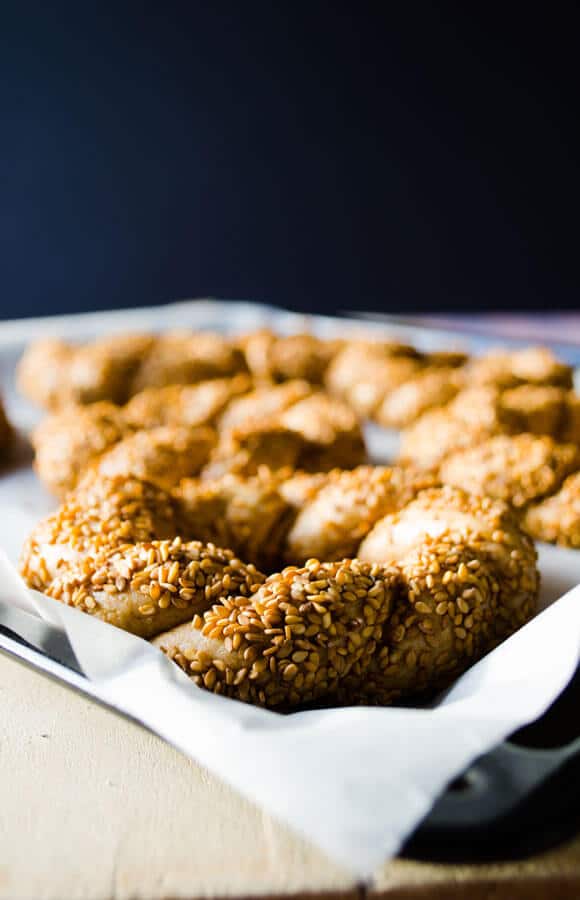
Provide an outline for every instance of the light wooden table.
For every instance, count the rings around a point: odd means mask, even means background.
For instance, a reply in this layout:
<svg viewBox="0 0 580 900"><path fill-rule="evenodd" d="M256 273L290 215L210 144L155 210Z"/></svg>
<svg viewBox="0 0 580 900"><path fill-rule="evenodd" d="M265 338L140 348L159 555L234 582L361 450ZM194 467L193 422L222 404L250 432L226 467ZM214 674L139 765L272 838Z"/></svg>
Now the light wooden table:
<svg viewBox="0 0 580 900"><path fill-rule="evenodd" d="M430 865L398 860L386 863L369 889L356 884L351 875L155 736L0 654L0 898L12 900L108 900L120 898L159 900L173 898L279 897L321 895L344 900L366 900L367 894L398 900L417 898L516 900L529 897L578 900L580 896L580 840L531 861L481 867Z"/></svg>

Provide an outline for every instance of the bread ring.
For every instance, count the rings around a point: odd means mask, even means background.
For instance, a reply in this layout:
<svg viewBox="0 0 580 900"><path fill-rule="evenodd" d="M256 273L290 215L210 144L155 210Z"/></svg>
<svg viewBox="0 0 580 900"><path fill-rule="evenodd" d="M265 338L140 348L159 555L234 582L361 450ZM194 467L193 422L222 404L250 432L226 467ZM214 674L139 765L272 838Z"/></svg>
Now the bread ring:
<svg viewBox="0 0 580 900"><path fill-rule="evenodd" d="M194 475L208 463L203 476L212 479L227 473L253 475L264 465L277 470L289 466L314 471L340 466L351 467L365 461L366 453L361 427L352 411L340 401L313 390L305 383L293 381L284 385L264 387L244 396L251 385L246 375L206 382L199 385L152 388L137 395L124 407L103 403L69 407L47 417L34 432L33 443L36 453L36 468L40 478L54 494L62 496L74 487L83 473L95 464L103 474L133 474L169 486L188 476ZM219 439L199 423L216 424L220 430Z"/></svg>
<svg viewBox="0 0 580 900"><path fill-rule="evenodd" d="M193 333L185 331L175 331L166 333L157 337L151 349L138 369L131 384L131 394L153 387L161 387L173 384L193 384L204 380L233 375L246 369L242 353L222 335L206 332Z"/></svg>
<svg viewBox="0 0 580 900"><path fill-rule="evenodd" d="M559 444L546 435L542 437L523 433L513 436L503 435L493 437L472 448L455 452L445 459L440 468L440 477L444 483L456 485L470 491L511 502L518 509L557 490L566 476L580 468L580 454L573 444Z"/></svg>
<svg viewBox="0 0 580 900"><path fill-rule="evenodd" d="M62 568L81 563L87 556L97 556L125 544L171 538L180 530L177 503L163 490L149 483L133 477L103 478L92 472L85 476L74 492L69 495L57 511L39 523L25 543L20 558L20 571L28 586L45 592Z"/></svg>
<svg viewBox="0 0 580 900"><path fill-rule="evenodd" d="M496 643L495 626L500 601L497 577L492 567L465 544L428 538L407 553L399 563L400 576L392 613L384 627L380 642L368 668L362 671L356 663L341 686L340 695L341 702L387 704L398 698L428 691L432 694L446 687L450 681Z"/></svg>
<svg viewBox="0 0 580 900"><path fill-rule="evenodd" d="M395 575L384 569L354 560L326 563L311 559L304 568L291 567L270 577L250 598L230 597L203 614L194 617L193 622L157 638L154 643L179 664L198 684L223 695L266 706L294 706L333 693L356 662L362 672L369 664L389 612Z"/></svg>
<svg viewBox="0 0 580 900"><path fill-rule="evenodd" d="M334 560L355 555L361 541L368 533L376 522L386 514L402 507L421 490L436 483L436 479L428 474L400 468L361 466L351 471L334 471L330 473L326 482L317 492L314 498L300 510L286 538L285 555L288 561L301 562L313 556L324 560Z"/></svg>
<svg viewBox="0 0 580 900"><path fill-rule="evenodd" d="M216 480L183 479L174 493L180 509L183 534L194 535L199 540L234 549L237 555L265 571L272 571L280 561L285 537L294 513L293 508L280 491L281 479L274 476L270 469L266 469L253 476L245 478L230 474Z"/></svg>
<svg viewBox="0 0 580 900"><path fill-rule="evenodd" d="M112 552L86 557L78 564L61 570L45 591L49 596L139 636L149 638L191 619L194 614L205 612L216 600L231 595L250 596L266 578L254 566L242 563L232 552L194 541L184 543L177 537L170 541L156 541L122 545Z"/></svg>
<svg viewBox="0 0 580 900"><path fill-rule="evenodd" d="M244 396L232 400L224 411L219 423L220 430L224 431L234 429L244 425L250 421L256 421L269 420L283 412L296 403L312 394L312 388L305 380L292 380L280 385L261 384Z"/></svg>
<svg viewBox="0 0 580 900"><path fill-rule="evenodd" d="M95 463L96 472L105 477L133 476L147 480L169 489L183 478L197 474L207 462L216 441L215 431L209 427L189 428L174 426L161 426L147 431L138 431L117 443L105 453L99 456Z"/></svg>
<svg viewBox="0 0 580 900"><path fill-rule="evenodd" d="M249 370L257 378L285 381L292 379L304 379L313 384L321 384L329 363L342 346L343 341L322 340L311 334L295 334L281 338L269 330L263 329L244 336L237 341L244 353Z"/></svg>
<svg viewBox="0 0 580 900"><path fill-rule="evenodd" d="M457 487L433 488L433 477L408 470L362 467L356 470L314 476L261 473L250 479L228 476L215 483L185 479L170 497L158 488L133 480L122 492L119 479L100 483L97 473L86 479L58 512L34 531L23 554L22 571L26 580L53 597L148 638L180 624L177 630L161 636L157 644L205 686L238 698L273 706L290 706L332 693L349 702L384 702L441 685L531 616L539 589L534 546L504 502L471 496ZM292 566L268 578L227 551L215 549L214 536L271 565L309 545L330 553L350 552L359 559L326 562L310 559L302 569ZM191 577L193 563L213 578L202 583ZM177 536L171 542L149 538L170 531ZM183 537L202 537L204 542L183 543ZM462 584L461 596L449 597ZM445 598L437 585L447 584Z"/></svg>
<svg viewBox="0 0 580 900"><path fill-rule="evenodd" d="M511 352L502 350L491 351L478 358L472 360L467 369L466 375L470 383L492 385L501 388L511 388L523 383L542 385L554 385L571 389L573 372L571 367L559 361L548 348L541 347L531 347Z"/></svg>
<svg viewBox="0 0 580 900"><path fill-rule="evenodd" d="M127 433L126 425L120 408L106 401L85 406L75 406L69 407L44 419L32 434L32 442L35 452L35 468L39 477L52 493L62 497L76 486L80 478L96 458L122 439Z"/></svg>
<svg viewBox="0 0 580 900"><path fill-rule="evenodd" d="M572 548L580 548L580 472L567 477L561 488L557 493L541 502L532 505L526 510L523 521L524 528L536 539Z"/></svg>
<svg viewBox="0 0 580 900"><path fill-rule="evenodd" d="M242 374L229 378L210 380L191 385L170 385L159 388L148 388L133 396L124 408L124 418L131 427L137 429L148 429L164 425L192 427L203 425L216 425L222 413L238 397L247 393L252 388L252 382L248 375Z"/></svg>

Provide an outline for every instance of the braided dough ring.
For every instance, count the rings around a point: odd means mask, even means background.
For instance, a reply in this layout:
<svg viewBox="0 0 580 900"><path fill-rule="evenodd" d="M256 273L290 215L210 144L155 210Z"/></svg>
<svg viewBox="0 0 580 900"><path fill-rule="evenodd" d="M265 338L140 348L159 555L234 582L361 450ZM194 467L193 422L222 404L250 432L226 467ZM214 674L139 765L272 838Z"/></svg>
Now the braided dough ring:
<svg viewBox="0 0 580 900"><path fill-rule="evenodd" d="M122 474L135 475L167 487L204 469L204 477L212 479L229 472L242 475L253 475L264 465L275 470L290 466L313 471L327 470L337 466L352 467L366 461L366 450L360 424L348 406L299 380L248 392L251 384L246 374L195 385L177 385L148 389L137 395L124 407L104 402L80 406L70 406L47 417L34 432L35 468L40 478L52 492L61 497L74 488L83 474L95 465L104 475Z"/></svg>
<svg viewBox="0 0 580 900"><path fill-rule="evenodd" d="M150 638L192 618L194 614L205 611L214 601L230 594L243 597L252 594L266 578L251 565L246 565L236 558L233 552L195 541L184 543L177 537L170 541L156 541L122 545L113 552L85 558L75 566L63 570L51 583L46 592L49 596L96 616L106 622L145 638Z"/></svg>
<svg viewBox="0 0 580 900"><path fill-rule="evenodd" d="M214 483L186 480L170 495L151 486L141 488L139 528L126 524L123 500L113 499L119 483L111 480L106 487L82 486L92 499L88 504L81 491L69 498L61 511L31 537L23 561L23 574L51 596L144 637L158 636L157 644L203 686L232 697L271 706L291 706L326 696L345 702L385 703L426 690L435 691L533 615L538 589L535 549L506 504L449 487L437 488L408 470L363 467L353 472L333 472L324 477L297 475L283 480L269 472L250 479L228 477ZM212 542L212 527L256 556L289 558L292 548L305 548L308 541L337 554L348 540L357 559L307 560L302 569L292 566L268 577ZM101 538L97 525L99 505L116 513L110 537ZM174 528L174 540L150 540L152 531ZM50 571L40 563L48 549L59 558ZM70 521L69 537L57 522ZM183 540L203 535L204 542Z"/></svg>
<svg viewBox="0 0 580 900"><path fill-rule="evenodd" d="M390 608L393 577L387 570L355 560L327 563L311 560L302 568L290 567L270 577L250 598L230 597L193 619L191 623L157 638L154 643L179 664L200 685L221 694L262 705L297 705L333 693L355 662L363 672L369 664Z"/></svg>

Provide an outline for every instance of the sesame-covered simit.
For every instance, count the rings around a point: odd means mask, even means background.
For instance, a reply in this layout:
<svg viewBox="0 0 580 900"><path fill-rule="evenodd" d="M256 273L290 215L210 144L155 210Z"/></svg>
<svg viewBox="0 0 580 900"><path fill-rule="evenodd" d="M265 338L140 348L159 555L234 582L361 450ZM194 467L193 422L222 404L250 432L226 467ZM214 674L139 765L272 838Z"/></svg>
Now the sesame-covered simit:
<svg viewBox="0 0 580 900"><path fill-rule="evenodd" d="M123 545L116 550L92 557L86 557L54 578L46 592L51 597L89 613L111 624L142 637L149 638L188 620L194 615L206 611L218 600L233 594L247 597L253 594L265 578L253 565L245 565L230 551L195 541L183 543L179 536L172 540L145 542Z"/></svg>
<svg viewBox="0 0 580 900"><path fill-rule="evenodd" d="M328 563L310 559L304 568L290 567L272 576L249 598L231 596L201 615L195 616L193 622L157 638L154 643L181 666L199 685L220 694L264 706L295 706L333 693L355 663L362 672L369 665L390 609L395 573L376 565L369 565L356 560Z"/></svg>
<svg viewBox="0 0 580 900"><path fill-rule="evenodd" d="M301 562L312 556L329 560L355 555L359 544L376 522L386 514L400 508L421 490L436 483L432 476L409 469L377 466L361 466L351 471L330 471L326 484L320 488L311 502L300 511L287 537L285 553L287 561Z"/></svg>
<svg viewBox="0 0 580 900"><path fill-rule="evenodd" d="M179 507L182 532L194 536L199 540L230 548L244 560L254 563L263 571L272 571L279 565L284 540L294 514L292 507L280 492L281 479L276 477L269 468L259 471L255 476L245 477L230 474L215 480L183 479L173 493Z"/></svg>
<svg viewBox="0 0 580 900"><path fill-rule="evenodd" d="M443 688L499 640L496 630L500 600L500 592L496 574L489 562L482 560L469 546L442 538L425 540L406 554L398 565L400 575L392 612L384 627L382 636L368 668L362 671L356 664L340 689L340 697L343 702L387 704L396 699L426 692L433 693ZM513 624L517 627L522 623L518 618Z"/></svg>
<svg viewBox="0 0 580 900"><path fill-rule="evenodd" d="M238 339L238 343L244 354L250 372L257 378L285 381L298 378L303 379L313 384L320 384L331 360L341 348L343 342L338 340L323 340L309 333L279 336L268 330L264 329L253 332Z"/></svg>
<svg viewBox="0 0 580 900"><path fill-rule="evenodd" d="M164 425L195 427L202 425L215 425L225 408L234 400L249 391L253 385L249 375L240 374L229 378L208 380L192 385L172 385L146 389L132 397L125 407L124 416L128 424L135 429L148 429Z"/></svg>
<svg viewBox="0 0 580 900"><path fill-rule="evenodd" d="M202 426L195 428L189 428L177 426L161 426L147 431L138 431L119 442L95 462L96 468L103 477L133 476L154 482L168 489L184 478L198 474L209 458L216 441L216 432L211 428Z"/></svg>
<svg viewBox="0 0 580 900"><path fill-rule="evenodd" d="M379 424L392 428L405 428L430 409L444 406L454 398L462 387L463 380L460 368L429 367L393 390L388 392L376 412L376 419Z"/></svg>
<svg viewBox="0 0 580 900"><path fill-rule="evenodd" d="M35 468L40 478L50 491L58 496L63 496L75 487L81 477L96 459L118 442L128 433L126 425L120 408L108 402L100 402L85 406L71 406L49 416L41 422L32 435L32 442L35 452Z"/></svg>
<svg viewBox="0 0 580 900"><path fill-rule="evenodd" d="M470 491L511 502L516 508L520 508L557 490L566 476L580 468L580 456L576 447L570 444L559 444L549 437L525 434L511 436L503 435L493 437L473 448L456 452L443 461L439 471L441 482L460 486Z"/></svg>
<svg viewBox="0 0 580 900"><path fill-rule="evenodd" d="M179 530L177 511L178 506L168 493L150 483L131 477L104 478L91 473L84 478L75 491L69 495L57 511L39 523L25 543L20 558L20 571L28 586L44 591L61 569L79 562L87 556L95 556L129 543L172 538Z"/></svg>
<svg viewBox="0 0 580 900"><path fill-rule="evenodd" d="M501 631L501 619L505 617L507 633L514 623L523 624L534 611L539 587L536 552L531 538L522 530L514 510L502 501L470 494L462 489L447 485L425 490L398 512L387 516L377 523L358 549L358 557L370 561L380 561L386 563L403 559L411 550L419 548L426 542L438 541L468 548L476 558L490 566L499 584L498 630Z"/></svg>
<svg viewBox="0 0 580 900"><path fill-rule="evenodd" d="M576 473L567 478L558 492L539 503L530 506L526 511L523 521L523 526L535 539L573 548L580 548L580 473Z"/></svg>

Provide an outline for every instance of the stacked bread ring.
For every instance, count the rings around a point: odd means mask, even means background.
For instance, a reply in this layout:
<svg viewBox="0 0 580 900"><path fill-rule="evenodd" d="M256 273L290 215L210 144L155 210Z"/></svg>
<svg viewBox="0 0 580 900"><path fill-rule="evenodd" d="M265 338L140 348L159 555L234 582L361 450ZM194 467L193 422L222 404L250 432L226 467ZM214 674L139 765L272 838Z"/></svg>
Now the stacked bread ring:
<svg viewBox="0 0 580 900"><path fill-rule="evenodd" d="M55 513L36 528L24 548L20 569L27 583L52 597L153 641L201 686L230 697L284 710L320 699L342 703L387 703L425 691L436 691L533 615L539 588L535 549L508 506L500 501L472 497L460 488L436 487L433 477L397 467L360 467L351 471L335 470L325 475L263 470L251 477L229 474L212 482L186 479L170 492L139 479L89 473ZM254 560L273 574L263 573Z"/></svg>
<svg viewBox="0 0 580 900"><path fill-rule="evenodd" d="M135 475L170 488L184 477L202 474L207 479L227 473L254 474L263 464L273 469L294 467L314 472L328 470L336 466L351 467L366 461L366 451L360 423L354 413L341 401L302 381L290 381L280 385L254 383L248 376L241 375L226 379L218 379L193 385L175 385L148 389L136 395L123 407L104 400L85 405L69 405L50 414L39 425L32 436L37 474L51 492L61 497L74 488L84 473L92 467L105 476Z"/></svg>

